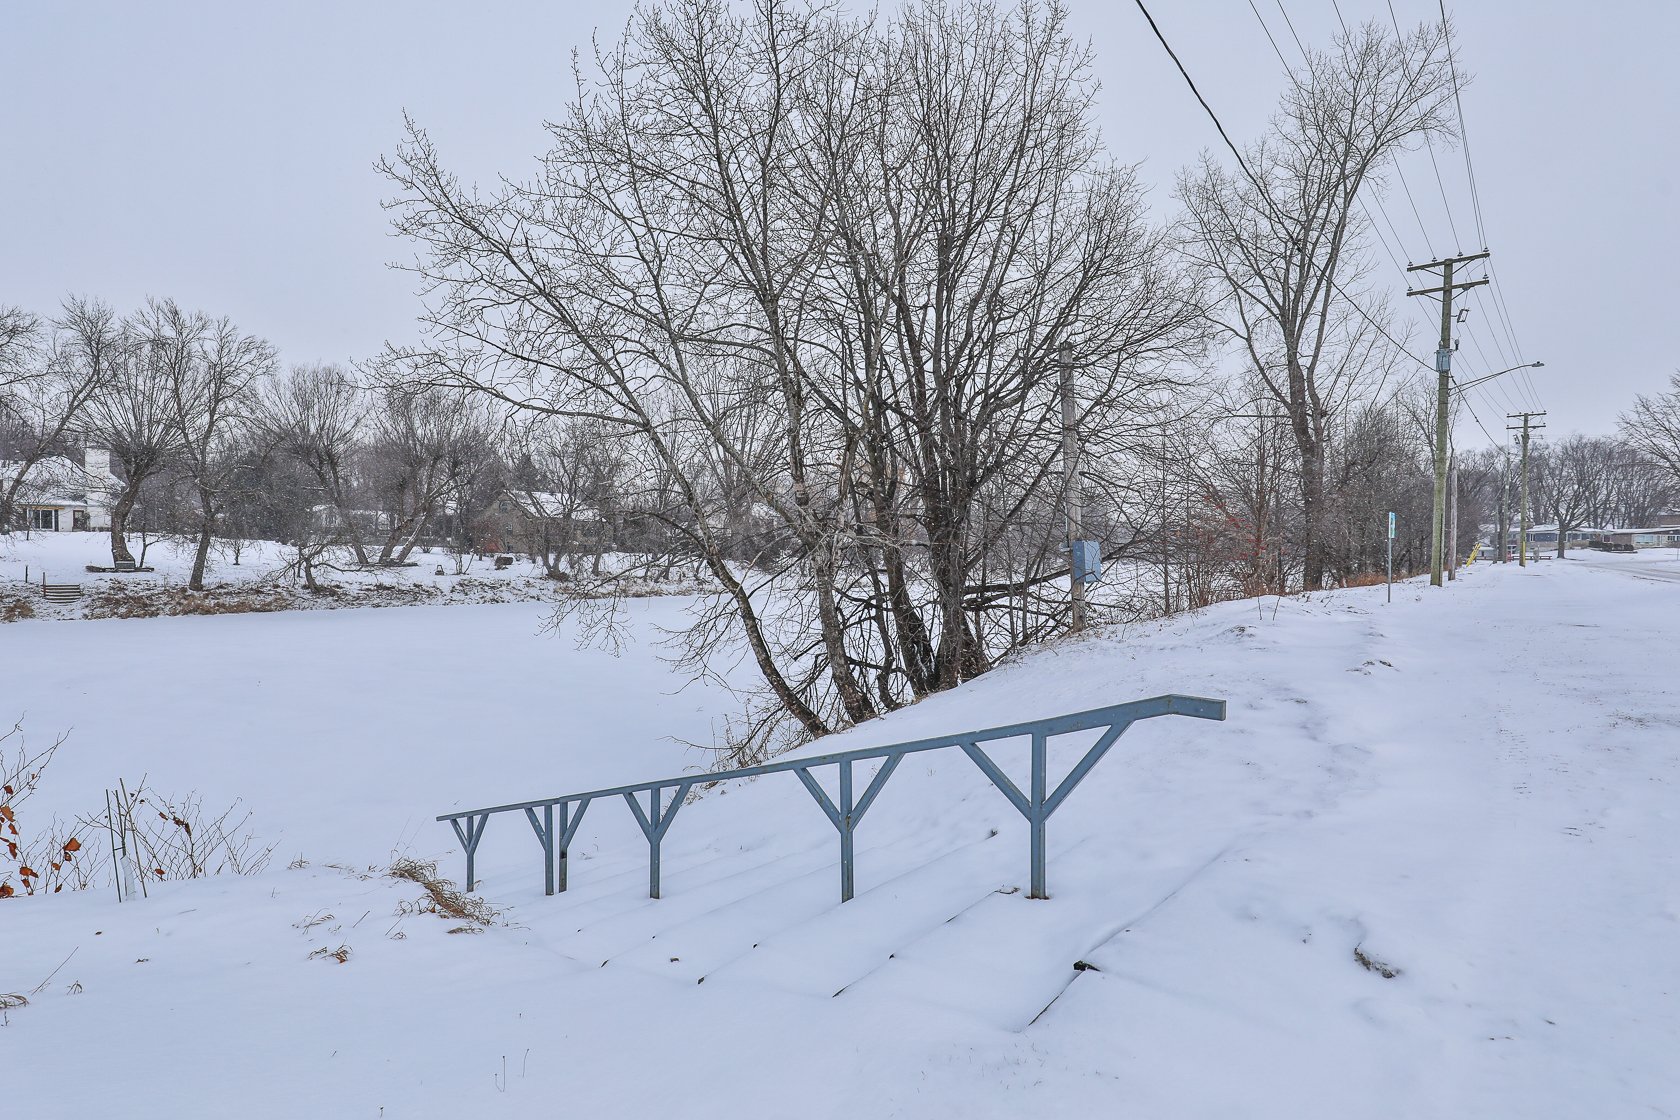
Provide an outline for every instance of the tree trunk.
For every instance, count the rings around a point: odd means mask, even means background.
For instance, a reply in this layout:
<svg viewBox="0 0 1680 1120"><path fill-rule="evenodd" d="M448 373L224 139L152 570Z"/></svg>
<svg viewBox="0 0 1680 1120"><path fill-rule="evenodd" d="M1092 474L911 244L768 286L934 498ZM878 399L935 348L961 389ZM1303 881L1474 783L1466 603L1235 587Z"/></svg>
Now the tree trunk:
<svg viewBox="0 0 1680 1120"><path fill-rule="evenodd" d="M200 592L204 590L204 578L209 553L213 538L215 510L212 492L206 487L201 486L199 494L201 509L201 524L194 561L189 582L189 590Z"/></svg>
<svg viewBox="0 0 1680 1120"><path fill-rule="evenodd" d="M113 565L120 563L133 563L135 559L129 548L126 538L126 523L136 503L138 487L132 482L126 486L112 510L110 533Z"/></svg>
<svg viewBox="0 0 1680 1120"><path fill-rule="evenodd" d="M704 541L702 560L713 576L718 579L735 605L755 661L768 684L785 710L799 722L807 734L815 738L828 733L829 729L820 718L797 694L775 663L747 591L733 575L724 556L711 541Z"/></svg>
<svg viewBox="0 0 1680 1120"><path fill-rule="evenodd" d="M1323 586L1326 563L1323 523L1324 486L1322 448L1316 440L1308 435L1299 439L1302 474L1301 482L1303 510L1303 587L1305 591L1320 590Z"/></svg>
<svg viewBox="0 0 1680 1120"><path fill-rule="evenodd" d="M810 556L817 610L825 652L829 662L830 675L849 721L860 724L878 714L867 692L857 680L845 648L845 630L834 595L834 580L836 565L831 541L817 540Z"/></svg>

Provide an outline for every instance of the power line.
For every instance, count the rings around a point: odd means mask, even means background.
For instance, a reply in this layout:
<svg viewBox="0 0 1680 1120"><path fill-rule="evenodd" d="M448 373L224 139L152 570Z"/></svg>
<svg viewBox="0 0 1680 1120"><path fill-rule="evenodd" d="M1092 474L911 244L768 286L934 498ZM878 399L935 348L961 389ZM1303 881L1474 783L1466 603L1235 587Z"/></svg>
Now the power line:
<svg viewBox="0 0 1680 1120"><path fill-rule="evenodd" d="M1443 0L1437 0L1443 35L1446 44L1455 110L1459 124L1459 133L1477 234L1485 247L1486 239L1484 220L1468 137L1467 125L1462 103L1462 84L1457 72L1451 25ZM1488 267L1493 299L1501 321L1519 361L1523 355L1496 272L1490 261ZM1525 371L1521 376L1528 392L1538 401L1538 395L1533 385L1532 377ZM1392 17L1392 0L1389 1Z"/></svg>
<svg viewBox="0 0 1680 1120"><path fill-rule="evenodd" d="M1399 258L1403 254L1410 260L1410 256L1406 251L1403 241L1399 236L1379 197L1373 197L1400 251L1397 255L1361 198L1355 200L1381 244L1385 253L1394 265L1397 271L1404 271ZM1281 50L1266 21L1259 11L1254 0L1248 0L1249 6L1279 61L1288 76L1295 82L1294 76L1289 63ZM1294 36L1294 29L1286 11L1279 0L1279 9ZM1297 46L1301 48L1304 57L1305 51L1297 34L1296 39Z"/></svg>
<svg viewBox="0 0 1680 1120"><path fill-rule="evenodd" d="M1486 240L1476 179L1474 172L1461 98L1460 86L1451 38L1451 26L1444 5L1444 0L1438 0L1443 33L1446 45L1455 107L1459 121L1459 132L1470 191L1472 205L1478 236L1485 246Z"/></svg>
<svg viewBox="0 0 1680 1120"><path fill-rule="evenodd" d="M1372 197L1399 250L1398 255L1392 247L1361 198L1356 198L1356 202L1397 271L1405 272L1399 258L1404 255L1408 262L1412 259L1386 210L1379 194L1373 193ZM1294 84L1299 84L1288 61L1281 50L1266 21L1253 0L1248 0L1249 6L1284 70ZM1281 0L1277 0L1279 9L1304 59L1306 51ZM1346 23L1341 21L1345 34ZM1336 15L1341 20L1339 8Z"/></svg>
<svg viewBox="0 0 1680 1120"><path fill-rule="evenodd" d="M1461 252L1463 243L1457 230L1453 212L1433 148L1432 140L1426 134L1424 140L1442 201L1444 212L1457 247ZM1398 42L1404 43L1404 35L1400 27L1392 0L1387 0L1387 5ZM1415 78L1409 76L1409 81L1415 83Z"/></svg>
<svg viewBox="0 0 1680 1120"><path fill-rule="evenodd" d="M1142 0L1136 0L1137 5L1157 38L1172 60L1194 95L1212 121L1224 142L1250 180L1264 193L1264 189L1225 130L1221 122L1197 87L1184 66L1158 27Z"/></svg>
<svg viewBox="0 0 1680 1120"><path fill-rule="evenodd" d="M1235 157L1247 177L1260 193L1262 199L1276 214L1276 207L1271 204L1269 193L1250 168L1234 144L1214 111L1196 86L1184 65L1166 39L1142 0L1135 0L1137 6L1145 17L1155 35L1170 56L1228 148ZM1392 345L1423 368L1432 369L1432 365L1413 353L1381 324L1366 312L1333 278L1326 274L1324 278L1335 291L1369 324L1375 328ZM1251 9L1278 57L1294 82L1293 74L1268 26L1252 0L1248 0ZM1305 50L1280 0L1278 6L1298 45L1305 56ZM1395 233L1396 243L1401 245L1404 252L1404 246L1387 215L1383 209L1383 217L1389 221L1390 231ZM1394 259L1394 255L1384 240L1385 251ZM1370 220L1368 211L1366 219ZM1373 220L1372 227L1376 228ZM1380 200L1378 204L1382 210Z"/></svg>

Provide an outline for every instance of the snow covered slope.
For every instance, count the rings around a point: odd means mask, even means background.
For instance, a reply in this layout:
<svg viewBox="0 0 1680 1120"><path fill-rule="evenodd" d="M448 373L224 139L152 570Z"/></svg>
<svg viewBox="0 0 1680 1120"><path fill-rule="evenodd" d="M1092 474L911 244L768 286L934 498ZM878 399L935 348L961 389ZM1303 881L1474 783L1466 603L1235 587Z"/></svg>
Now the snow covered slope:
<svg viewBox="0 0 1680 1120"><path fill-rule="evenodd" d="M134 765L246 801L308 867L168 886L139 904L88 894L0 905L0 992L41 990L0 1029L7 1111L22 1116L526 1116L560 1108L601 1116L1557 1116L1659 1115L1680 1111L1680 967L1672 950L1680 930L1680 700L1669 638L1680 621L1680 586L1567 561L1476 570L1443 592L1404 584L1388 606L1381 588L1223 606L1157 626L1067 643L812 749L825 751L995 725L1175 691L1228 698L1228 723L1159 719L1134 726L1050 823L1049 901L1027 901L1025 824L963 755L946 751L905 761L859 830L858 898L840 907L834 831L789 775L715 788L682 811L665 843L663 900L646 899L645 846L622 804L595 805L574 850L570 892L543 898L537 845L521 820L497 817L479 850L483 892L506 922L469 937L431 916L398 914L416 885L344 870L384 863L396 849L458 861L437 811L680 773L705 758L668 738L699 739L730 701L713 690L674 691L644 642L618 661L533 636L533 607L482 607L119 622L21 623L0 629L4 710L77 708L65 781L91 787ZM994 755L1019 776L1026 745ZM647 633L670 601L641 606ZM348 964L308 957L345 944ZM1063 744L1051 770L1070 766L1078 744Z"/></svg>

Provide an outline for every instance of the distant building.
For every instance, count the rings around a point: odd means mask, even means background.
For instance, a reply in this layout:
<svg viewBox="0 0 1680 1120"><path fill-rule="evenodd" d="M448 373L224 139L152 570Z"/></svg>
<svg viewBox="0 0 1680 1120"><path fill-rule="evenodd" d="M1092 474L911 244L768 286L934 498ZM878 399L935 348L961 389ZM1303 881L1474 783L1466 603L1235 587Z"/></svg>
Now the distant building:
<svg viewBox="0 0 1680 1120"><path fill-rule="evenodd" d="M1558 526L1554 524L1542 524L1529 527L1527 537L1531 546L1548 545L1555 547L1558 540ZM1594 541L1604 540L1612 530L1589 527L1582 527L1569 530L1567 537L1568 544L1584 546ZM1514 529L1510 537L1514 543L1517 535Z"/></svg>
<svg viewBox="0 0 1680 1120"><path fill-rule="evenodd" d="M500 492L488 508L476 520L476 536L479 549L486 552L517 552L533 555L572 551L589 552L611 548L614 534L611 523L597 510L568 500L556 492L508 489Z"/></svg>
<svg viewBox="0 0 1680 1120"><path fill-rule="evenodd" d="M1655 519L1657 524L1650 526L1610 530L1604 538L1608 544L1637 548L1680 547L1680 514Z"/></svg>
<svg viewBox="0 0 1680 1120"><path fill-rule="evenodd" d="M38 532L110 531L111 511L122 483L110 471L110 451L90 449L83 453L83 465L65 456L48 457L32 464L19 488L15 505L27 529ZM16 462L0 462L0 485L9 486L17 477L22 465Z"/></svg>

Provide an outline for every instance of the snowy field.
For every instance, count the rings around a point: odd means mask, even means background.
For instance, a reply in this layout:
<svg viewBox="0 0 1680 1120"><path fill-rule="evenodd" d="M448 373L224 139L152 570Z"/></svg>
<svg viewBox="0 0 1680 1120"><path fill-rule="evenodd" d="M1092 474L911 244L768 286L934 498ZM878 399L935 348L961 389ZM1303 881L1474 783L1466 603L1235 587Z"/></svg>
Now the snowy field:
<svg viewBox="0 0 1680 1120"><path fill-rule="evenodd" d="M680 617L677 598L632 604L639 640L617 659L538 633L538 604L16 624L0 627L0 716L23 715L34 739L72 728L42 802L67 812L121 776L247 803L277 858L261 876L154 885L149 900L118 904L108 891L0 902L0 992L34 993L0 1028L5 1116L524 1117L562 1110L603 1117L1612 1117L1680 1114L1680 691L1674 687L1680 592L1655 556L1584 558L1476 568L1441 593L1411 584L1286 599L1244 602L1039 651L972 684L813 748L828 750L1020 721L1175 691L1229 699L1227 723L1162 718L1134 726L1050 823L1049 901L1027 901L1025 824L959 752L920 755L902 765L858 831L858 898L838 906L835 833L790 775L714 789L681 812L664 844L664 899L646 898L646 849L623 804L597 804L573 849L570 892L543 897L538 846L522 819L494 818L479 853L483 895L502 917L477 937L431 915L398 913L419 888L365 872L403 853L461 863L438 812L675 774L707 764L703 743L733 704L726 692L674 679L655 654L658 627ZM992 752L1020 782L1025 746ZM348 963L309 957L343 944Z"/></svg>

